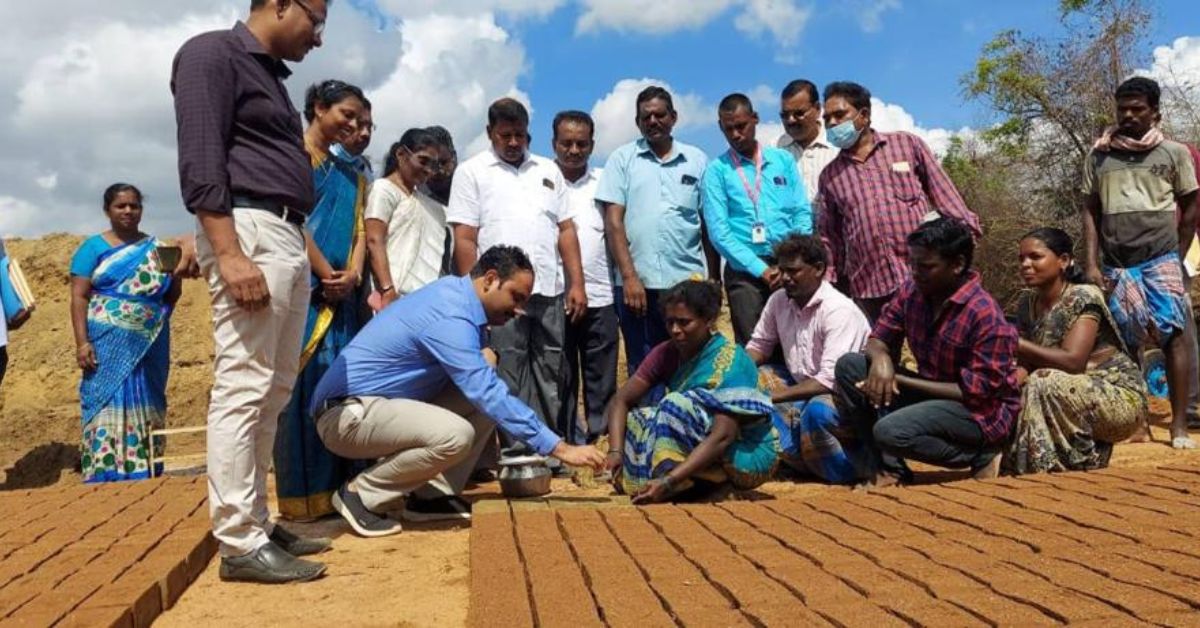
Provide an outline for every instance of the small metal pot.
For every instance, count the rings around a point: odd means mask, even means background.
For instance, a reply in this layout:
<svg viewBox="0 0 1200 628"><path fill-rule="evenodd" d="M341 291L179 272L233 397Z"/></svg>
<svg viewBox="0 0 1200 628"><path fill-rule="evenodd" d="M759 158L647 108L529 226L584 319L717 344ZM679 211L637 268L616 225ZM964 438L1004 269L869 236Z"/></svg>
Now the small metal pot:
<svg viewBox="0 0 1200 628"><path fill-rule="evenodd" d="M510 498L533 497L541 496L550 493L551 471L546 465L546 458L539 456L519 456L521 457L505 458L499 461L500 468L499 481L501 489L503 495Z"/></svg>

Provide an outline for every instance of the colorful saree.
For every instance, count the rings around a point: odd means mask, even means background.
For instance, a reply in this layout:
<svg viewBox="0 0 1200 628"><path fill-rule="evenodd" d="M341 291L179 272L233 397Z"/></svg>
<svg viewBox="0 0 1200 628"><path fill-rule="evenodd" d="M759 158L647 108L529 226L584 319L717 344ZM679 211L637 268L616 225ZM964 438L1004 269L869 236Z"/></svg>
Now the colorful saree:
<svg viewBox="0 0 1200 628"><path fill-rule="evenodd" d="M684 461L693 450L711 434L714 414L727 414L739 423L739 435L720 461L676 486L677 493L687 493L699 480L714 486L729 482L739 489L754 488L767 480L775 469L777 458L777 438L769 417L773 409L769 398L757 388L757 369L748 354L740 347L715 333L699 354L681 366L667 383L667 393L656 406L635 409L628 414L624 447L624 463L620 480L622 491L634 495L651 480L662 477Z"/></svg>
<svg viewBox="0 0 1200 628"><path fill-rule="evenodd" d="M281 515L292 520L310 520L333 512L330 500L332 494L356 469L355 463L334 455L325 448L315 428L315 418L309 414L311 395L323 375L340 352L362 326L358 303L353 297L334 302L326 302L321 295L319 278L313 275L310 280L314 289L305 328L300 372L289 404L280 418L274 451L277 496ZM314 183L318 199L307 223L314 242L334 269L344 270L348 267L354 245L363 236L363 209L365 198L366 180L352 161L332 153L326 156L312 156Z"/></svg>
<svg viewBox="0 0 1200 628"><path fill-rule="evenodd" d="M169 371L169 308L164 299L171 286L172 277L162 269L156 249L158 241L148 237L136 243L116 246L101 253L91 277L92 291L88 306L87 333L95 351L98 367L84 373L80 386L82 425L81 468L84 482L101 482L144 479L161 473L161 463L149 468L150 429L165 427L166 387ZM162 437L155 437L154 451L161 453L163 445Z"/></svg>

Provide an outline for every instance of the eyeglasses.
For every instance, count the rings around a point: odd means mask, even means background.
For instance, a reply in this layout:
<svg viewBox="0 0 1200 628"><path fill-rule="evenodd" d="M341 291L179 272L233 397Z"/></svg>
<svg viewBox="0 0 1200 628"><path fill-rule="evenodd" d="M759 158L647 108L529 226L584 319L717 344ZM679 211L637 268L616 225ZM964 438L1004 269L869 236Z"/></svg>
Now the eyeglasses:
<svg viewBox="0 0 1200 628"><path fill-rule="evenodd" d="M319 18L313 10L300 0L293 0L294 3L301 8L313 25L313 31L315 36L320 37L323 33L325 26L325 19Z"/></svg>
<svg viewBox="0 0 1200 628"><path fill-rule="evenodd" d="M795 109L788 110L786 109L780 111L780 118L785 121L792 120L799 120L805 118L810 112L815 110L815 107L811 107L803 110Z"/></svg>

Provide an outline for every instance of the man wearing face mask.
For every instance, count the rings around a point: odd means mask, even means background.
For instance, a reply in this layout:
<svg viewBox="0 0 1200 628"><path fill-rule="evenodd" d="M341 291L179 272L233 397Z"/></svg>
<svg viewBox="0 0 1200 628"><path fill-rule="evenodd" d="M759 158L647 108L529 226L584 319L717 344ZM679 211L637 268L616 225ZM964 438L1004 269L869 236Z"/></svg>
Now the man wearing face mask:
<svg viewBox="0 0 1200 628"><path fill-rule="evenodd" d="M820 99L816 85L806 79L796 79L787 84L783 90L781 97L780 118L786 132L777 140L777 146L791 153L798 165L807 197L817 212L816 200L819 186L819 177L824 168L837 157L838 150L828 143L821 125L821 112Z"/></svg>
<svg viewBox="0 0 1200 628"><path fill-rule="evenodd" d="M730 149L709 163L703 178L703 207L704 219L713 245L725 260L724 277L735 338L739 344L745 345L749 340L765 304L773 291L780 287L782 278L771 247L791 234L808 234L812 232L812 211L793 157L783 149L762 146L756 138L757 115L747 95L736 93L725 97L718 106L718 123Z"/></svg>
<svg viewBox="0 0 1200 628"><path fill-rule="evenodd" d="M459 165L453 181L447 219L454 231L454 259L459 274L467 274L478 260L479 252L497 245L520 246L533 262L536 278L531 299L525 304L523 315L493 329L490 344L498 356L498 372L518 397L533 408L547 425L553 426L560 415L567 375L564 347L566 322L576 323L586 314L587 302L578 240L562 174L553 161L529 153L528 111L521 103L508 97L494 102L489 109L487 130L492 147ZM527 449L518 443L506 443L511 453L518 455Z"/></svg>
<svg viewBox="0 0 1200 628"><path fill-rule="evenodd" d="M528 406L513 396L481 352L488 324L498 329L515 318L534 292L535 272L529 258L517 247L499 245L486 251L467 277L444 277L405 297L403 306L388 307L368 323L331 365L313 395L312 415L323 443L336 454L353 459L379 459L376 463L340 487L331 502L358 534L371 538L401 532L401 525L389 512L411 521L470 519L470 505L458 497L497 424L508 435L529 445L537 454L550 455L568 464L598 468L604 459L593 446L572 446L548 429Z"/></svg>
<svg viewBox="0 0 1200 628"><path fill-rule="evenodd" d="M824 118L827 140L841 151L820 175L818 195L823 206L818 221L821 235L827 240L839 284L855 299L871 321L877 320L882 309L909 276L905 239L931 210L964 223L977 238L981 233L977 216L971 212L927 145L910 132L878 132L871 127L871 94L865 87L851 82L835 82L826 86L824 94Z"/></svg>

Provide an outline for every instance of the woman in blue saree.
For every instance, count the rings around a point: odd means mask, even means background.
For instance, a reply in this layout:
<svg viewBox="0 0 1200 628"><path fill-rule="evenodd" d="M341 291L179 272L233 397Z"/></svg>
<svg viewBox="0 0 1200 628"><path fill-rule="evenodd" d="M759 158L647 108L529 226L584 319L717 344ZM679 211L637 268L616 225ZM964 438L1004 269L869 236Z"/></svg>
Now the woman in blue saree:
<svg viewBox="0 0 1200 628"><path fill-rule="evenodd" d="M329 79L308 88L304 113L308 122L304 140L311 159L317 201L307 222L306 240L312 271L313 296L308 309L299 374L290 402L280 419L274 451L277 494L281 516L293 520L311 520L333 512L330 500L333 492L353 473L356 464L329 453L318 436L310 409L311 395L326 370L363 324L355 297L360 282L365 253L363 214L367 182L353 159L343 151L331 151L333 144L354 136L367 101L358 87Z"/></svg>
<svg viewBox="0 0 1200 628"><path fill-rule="evenodd" d="M744 349L713 330L721 303L720 289L714 282L686 281L674 286L660 300L670 339L655 347L613 398L606 412L609 425L609 450L607 464L617 491L634 496L634 503L689 500L708 497L727 484L739 489L754 488L767 480L777 466L777 438L769 417L773 409L769 396L758 389L757 367ZM634 408L657 385L666 385L666 395L654 406Z"/></svg>
<svg viewBox="0 0 1200 628"><path fill-rule="evenodd" d="M104 192L104 209L112 228L84 241L71 259L71 314L79 367L84 371L80 387L82 418L81 468L84 482L100 482L143 479L162 473L160 464L150 469L150 430L165 427L166 387L169 369L169 316L180 295L180 287L159 259L159 240L138 231L142 214L142 195L136 187L118 182ZM161 453L164 444L156 436L154 450Z"/></svg>

